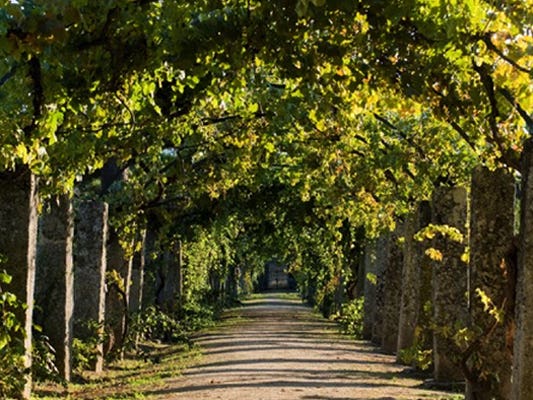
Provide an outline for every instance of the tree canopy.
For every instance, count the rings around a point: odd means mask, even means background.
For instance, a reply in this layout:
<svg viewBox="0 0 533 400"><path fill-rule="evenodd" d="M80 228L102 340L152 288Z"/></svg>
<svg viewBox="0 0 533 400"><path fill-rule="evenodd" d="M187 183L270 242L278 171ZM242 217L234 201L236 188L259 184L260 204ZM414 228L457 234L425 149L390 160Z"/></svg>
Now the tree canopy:
<svg viewBox="0 0 533 400"><path fill-rule="evenodd" d="M478 0L341 1L305 0L207 0L203 1L131 0L87 1L3 0L0 7L0 167L6 169L29 168L40 177L42 194L91 189L101 170L111 159L128 179L105 188L105 195L117 204L117 224L128 230L155 220L160 229L191 239L191 258L209 237L214 257L227 258L233 245L231 259L281 253L297 267L312 263L338 268L347 241L363 228L366 238L394 225L395 218L408 212L417 200L427 199L435 186L464 183L474 165L503 166L518 170L520 153L524 140L533 130L531 111L533 104L533 2L529 0L484 1Z"/></svg>

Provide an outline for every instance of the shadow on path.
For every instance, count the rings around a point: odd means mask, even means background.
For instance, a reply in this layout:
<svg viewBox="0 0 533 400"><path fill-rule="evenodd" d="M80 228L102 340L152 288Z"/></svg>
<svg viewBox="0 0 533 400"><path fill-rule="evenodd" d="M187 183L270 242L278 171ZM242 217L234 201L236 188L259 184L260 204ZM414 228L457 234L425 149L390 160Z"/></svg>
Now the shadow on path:
<svg viewBox="0 0 533 400"><path fill-rule="evenodd" d="M447 393L420 389L421 381L400 373L405 368L394 363L394 357L379 353L374 347L364 341L357 341L338 335L334 324L319 317L299 301L287 299L285 294L270 293L263 298L245 302L243 307L230 310L227 314L227 326L217 331L198 336L195 340L205 354L197 365L184 372L183 376L169 379L165 386L143 393L148 397L163 399L217 399L224 400L247 399L259 400L320 399L324 400L393 399L445 399Z"/></svg>

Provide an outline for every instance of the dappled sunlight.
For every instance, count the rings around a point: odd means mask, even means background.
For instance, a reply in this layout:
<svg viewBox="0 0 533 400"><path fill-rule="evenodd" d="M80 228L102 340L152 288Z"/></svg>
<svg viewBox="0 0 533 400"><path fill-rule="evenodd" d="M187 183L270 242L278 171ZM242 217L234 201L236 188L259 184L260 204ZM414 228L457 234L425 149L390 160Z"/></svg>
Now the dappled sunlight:
<svg viewBox="0 0 533 400"><path fill-rule="evenodd" d="M197 336L195 342L201 349L203 356L199 363L185 371L182 377L169 379L164 387L145 394L163 399L233 399L240 398L281 400L286 399L335 399L350 398L354 395L366 399L383 399L390 395L393 399L438 398L446 393L420 389L422 381L405 376L402 372L405 368L393 362L395 357L379 353L375 347L365 341L358 341L339 335L335 324L320 317L310 308L295 300L289 301L274 293L245 302L238 315L232 309L231 314L240 322L228 325L224 330Z"/></svg>

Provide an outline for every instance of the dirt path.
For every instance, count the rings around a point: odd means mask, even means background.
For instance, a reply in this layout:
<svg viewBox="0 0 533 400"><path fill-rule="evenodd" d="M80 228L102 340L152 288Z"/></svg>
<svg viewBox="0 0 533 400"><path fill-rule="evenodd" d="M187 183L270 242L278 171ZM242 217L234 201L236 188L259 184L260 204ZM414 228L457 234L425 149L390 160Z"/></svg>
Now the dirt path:
<svg viewBox="0 0 533 400"><path fill-rule="evenodd" d="M242 318L222 330L199 337L197 341L204 355L199 364L188 370L180 377L169 380L164 388L155 392L158 399L285 400L342 400L377 399L381 400L402 399L446 399L457 398L445 393L419 389L420 381L398 375L405 368L395 364L393 357L377 353L369 344L352 340L338 335L334 325L318 317L297 301L284 299L283 295L273 294L263 299L246 302L246 306L236 311Z"/></svg>

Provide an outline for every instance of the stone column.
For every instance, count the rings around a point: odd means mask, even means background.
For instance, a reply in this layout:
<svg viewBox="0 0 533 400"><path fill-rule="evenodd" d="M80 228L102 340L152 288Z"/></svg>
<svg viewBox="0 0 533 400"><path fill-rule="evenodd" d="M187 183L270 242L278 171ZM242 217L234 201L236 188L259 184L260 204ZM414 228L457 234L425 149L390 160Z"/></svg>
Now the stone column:
<svg viewBox="0 0 533 400"><path fill-rule="evenodd" d="M402 282L403 246L400 239L403 237L404 227L404 223L397 223L397 226L390 236L388 261L385 265L384 278L385 283L384 288L383 328L382 349L388 353L395 353L397 349L398 332L400 307L402 288L401 286Z"/></svg>
<svg viewBox="0 0 533 400"><path fill-rule="evenodd" d="M142 308L145 309L154 305L155 305L157 296L157 279L159 268L159 264L161 261L161 256L158 250L157 236L157 232L149 220L146 232L145 241L144 257L145 259L144 275L142 293Z"/></svg>
<svg viewBox="0 0 533 400"><path fill-rule="evenodd" d="M182 282L183 278L182 273L182 265L181 240L175 249L165 251L162 264L161 263L158 278L158 286L160 289L157 294L157 303L163 311L170 314L178 312L181 306L182 294Z"/></svg>
<svg viewBox="0 0 533 400"><path fill-rule="evenodd" d="M374 323L373 325L371 341L376 344L381 345L383 340L383 323L385 299L385 270L388 263L389 255L390 233L380 235L376 242L376 279Z"/></svg>
<svg viewBox="0 0 533 400"><path fill-rule="evenodd" d="M106 305L106 316L105 314L106 325L110 330L110 341L105 352L116 351L120 358L123 354L122 349L127 332L128 326L129 298L132 273L132 265L133 257L129 257L121 246L117 232L110 227L107 245L107 264L108 278L110 274L115 275L119 278L118 281L107 281Z"/></svg>
<svg viewBox="0 0 533 400"><path fill-rule="evenodd" d="M71 354L72 330L74 298L73 258L74 215L71 199L66 194L51 200L49 204L49 209L44 211L40 218L37 257L36 287L35 300L38 307L35 314L35 322L42 326L43 332L49 339L50 343L55 350L56 366L62 378L69 381L71 373Z"/></svg>
<svg viewBox="0 0 533 400"><path fill-rule="evenodd" d="M103 335L103 329L105 317L105 282L106 264L106 243L108 231L108 205L99 201L83 201L76 205L76 214L74 248L74 337L85 339L93 335ZM95 372L101 372L103 368L103 344L101 340L96 349L97 355L94 366ZM96 326L96 331L88 329L88 322Z"/></svg>
<svg viewBox="0 0 533 400"><path fill-rule="evenodd" d="M446 235L437 235L433 245L442 253L442 260L433 262L433 303L434 307L433 316L437 327L433 341L434 369L434 376L437 381L454 381L464 379L458 363L458 350L450 335L457 326L464 327L468 325L467 288L468 274L467 265L462 259L466 245L467 192L464 188L456 187L439 187L434 191L433 199L432 222L438 225L446 225L457 229L463 234L464 239L461 243L451 239Z"/></svg>
<svg viewBox="0 0 533 400"><path fill-rule="evenodd" d="M512 400L530 400L533 395L533 289L533 140L529 139L526 143L523 151L522 178L522 192L519 246L516 287L516 330L514 346L512 382L513 381Z"/></svg>
<svg viewBox="0 0 533 400"><path fill-rule="evenodd" d="M366 244L364 252L363 264L364 268L364 307L363 330L362 334L364 339L370 340L372 337L372 332L376 308L376 286L377 282L376 269L376 242L373 241Z"/></svg>
<svg viewBox="0 0 533 400"><path fill-rule="evenodd" d="M402 275L402 294L400 308L399 326L397 355L401 358L401 351L411 347L422 339L417 337L415 333L417 326L421 329L423 324L428 323L428 321L423 321L422 318L425 303L431 299L431 265L429 265L427 257L424 252L426 246L421 242L414 239L414 235L429 224L431 216L429 202L425 202L420 203L414 213L410 215L406 223L404 249L404 259ZM397 361L401 361L399 357Z"/></svg>
<svg viewBox="0 0 533 400"><path fill-rule="evenodd" d="M130 312L140 312L142 308L142 304L144 280L145 254L146 231L142 231L139 238L141 245L139 250L135 252L132 262L132 270L130 294L129 308Z"/></svg>
<svg viewBox="0 0 533 400"><path fill-rule="evenodd" d="M512 337L512 327L514 323L514 309L508 309L508 302L513 302L508 293L509 267L506 259L513 241L515 187L513 175L506 170L489 171L487 168L481 167L474 171L471 188L470 251L471 282L470 309L473 330L483 339L467 365L474 379L470 378L467 382L467 398L472 400L481 399L495 399L502 400L509 399L511 393L512 343L506 340ZM503 320L496 325L495 317L489 314L482 300L482 296L488 296L494 307L504 310Z"/></svg>
<svg viewBox="0 0 533 400"><path fill-rule="evenodd" d="M415 241L413 237L417 231L417 215L414 213L408 216L406 221L405 228L404 255L401 279L402 285L402 290L399 319L397 349L397 360L400 361L401 351L412 346L414 339L414 332L416 325L416 317L418 310L417 299L418 301L418 284L419 266L416 259L414 248Z"/></svg>
<svg viewBox="0 0 533 400"><path fill-rule="evenodd" d="M20 339L23 340L25 353L24 358L24 367L31 368L32 328L32 319L34 299L35 265L37 230L37 180L27 168L23 167L16 172L0 172L1 201L0 214L0 252L7 261L0 266L12 277L12 282L6 289L15 294L19 300L27 304L27 308L19 311L17 317L24 327L26 334L20 333ZM24 387L19 397L29 399L31 390L31 377L28 373Z"/></svg>

